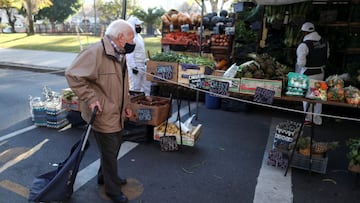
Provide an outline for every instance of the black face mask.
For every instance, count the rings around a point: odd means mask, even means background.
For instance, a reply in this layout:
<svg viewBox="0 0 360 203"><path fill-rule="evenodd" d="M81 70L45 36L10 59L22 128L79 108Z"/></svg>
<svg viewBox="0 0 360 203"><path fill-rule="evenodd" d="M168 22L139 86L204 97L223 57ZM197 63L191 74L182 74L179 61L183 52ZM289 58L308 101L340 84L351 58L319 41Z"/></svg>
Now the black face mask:
<svg viewBox="0 0 360 203"><path fill-rule="evenodd" d="M126 54L132 53L134 50L136 45L134 44L132 44L126 43L124 47L125 53Z"/></svg>
<svg viewBox="0 0 360 203"><path fill-rule="evenodd" d="M140 33L142 29L141 27L136 27L135 29L136 33Z"/></svg>

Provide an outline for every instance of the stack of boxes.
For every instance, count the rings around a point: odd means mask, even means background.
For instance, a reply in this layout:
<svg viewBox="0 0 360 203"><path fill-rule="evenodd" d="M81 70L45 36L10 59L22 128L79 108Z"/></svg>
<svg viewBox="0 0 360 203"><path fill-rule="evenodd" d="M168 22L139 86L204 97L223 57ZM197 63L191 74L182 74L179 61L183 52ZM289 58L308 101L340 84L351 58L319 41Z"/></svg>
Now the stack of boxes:
<svg viewBox="0 0 360 203"><path fill-rule="evenodd" d="M68 111L74 109L78 110L78 102L76 98L69 97L69 95L74 95L71 90L72 89L67 88L62 91L62 95L53 91L46 87L44 87L43 92L45 98L43 99L39 97L31 98L30 101L30 108L33 122L37 126L47 127L54 128L60 128L65 126L69 123L67 119Z"/></svg>
<svg viewBox="0 0 360 203"><path fill-rule="evenodd" d="M63 127L68 124L67 115L68 111L65 109L61 108L61 104L60 102L58 103L48 103L46 106L46 115L47 127L54 128L59 128Z"/></svg>
<svg viewBox="0 0 360 203"><path fill-rule="evenodd" d="M271 166L279 167L285 169L288 165L288 156L290 151L291 145L296 139L297 136L299 136L301 128L301 124L297 122L287 120L278 124L275 129L274 136L273 149L269 152L268 157L268 162L267 160L268 165L273 165Z"/></svg>

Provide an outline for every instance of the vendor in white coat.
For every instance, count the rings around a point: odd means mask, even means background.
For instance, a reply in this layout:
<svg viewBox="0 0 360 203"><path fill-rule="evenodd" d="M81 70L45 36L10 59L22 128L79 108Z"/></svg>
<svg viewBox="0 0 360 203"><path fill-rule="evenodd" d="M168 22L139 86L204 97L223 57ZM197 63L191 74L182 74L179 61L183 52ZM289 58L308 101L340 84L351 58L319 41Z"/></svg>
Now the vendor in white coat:
<svg viewBox="0 0 360 203"><path fill-rule="evenodd" d="M301 31L304 35L303 41L298 46L296 51L297 57L296 69L299 73L307 75L311 79L320 80L324 80L325 74L325 67L327 60L329 56L329 46L328 42L321 37L315 30L315 26L310 22L306 22L301 26ZM322 113L322 105L318 103L314 107L314 113L313 122L317 125L322 125L322 119L320 115L316 115ZM307 114L305 120L305 124L311 124L311 114ZM304 111L306 111L307 106L307 102L303 102ZM312 112L312 105L310 105L307 112Z"/></svg>
<svg viewBox="0 0 360 203"><path fill-rule="evenodd" d="M147 59L146 54L144 41L141 35L141 25L144 23L135 16L130 16L127 21L132 25L136 33L134 39L136 45L134 51L131 53L126 55L126 58L129 76L130 86L130 91L137 91L144 92L146 96L150 95L151 86L151 82L146 80L146 63Z"/></svg>

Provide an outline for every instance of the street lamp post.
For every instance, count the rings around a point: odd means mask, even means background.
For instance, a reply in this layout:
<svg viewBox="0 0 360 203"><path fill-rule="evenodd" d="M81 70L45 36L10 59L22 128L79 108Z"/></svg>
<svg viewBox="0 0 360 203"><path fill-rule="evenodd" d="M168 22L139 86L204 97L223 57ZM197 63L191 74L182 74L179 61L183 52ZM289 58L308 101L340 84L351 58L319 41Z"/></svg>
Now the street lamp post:
<svg viewBox="0 0 360 203"><path fill-rule="evenodd" d="M96 0L94 0L94 36L96 36L96 26L97 25L96 18Z"/></svg>
<svg viewBox="0 0 360 203"><path fill-rule="evenodd" d="M123 4L122 8L123 7L122 13L122 17L125 21L126 17L126 8L127 4L126 0L123 0Z"/></svg>

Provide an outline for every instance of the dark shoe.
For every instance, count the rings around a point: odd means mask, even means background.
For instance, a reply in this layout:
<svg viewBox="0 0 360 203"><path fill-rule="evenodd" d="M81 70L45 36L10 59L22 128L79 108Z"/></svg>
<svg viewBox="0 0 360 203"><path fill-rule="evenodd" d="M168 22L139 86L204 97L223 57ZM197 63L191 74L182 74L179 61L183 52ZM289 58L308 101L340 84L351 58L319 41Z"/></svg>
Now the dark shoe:
<svg viewBox="0 0 360 203"><path fill-rule="evenodd" d="M98 185L104 185L104 181L103 176L98 176L97 181ZM120 184L123 185L127 184L127 180L125 179L120 178Z"/></svg>
<svg viewBox="0 0 360 203"><path fill-rule="evenodd" d="M123 185L127 184L127 179L125 177L124 179L120 178L120 184Z"/></svg>
<svg viewBox="0 0 360 203"><path fill-rule="evenodd" d="M122 193L118 195L113 195L106 193L107 196L115 203L126 203L128 202L128 198Z"/></svg>

